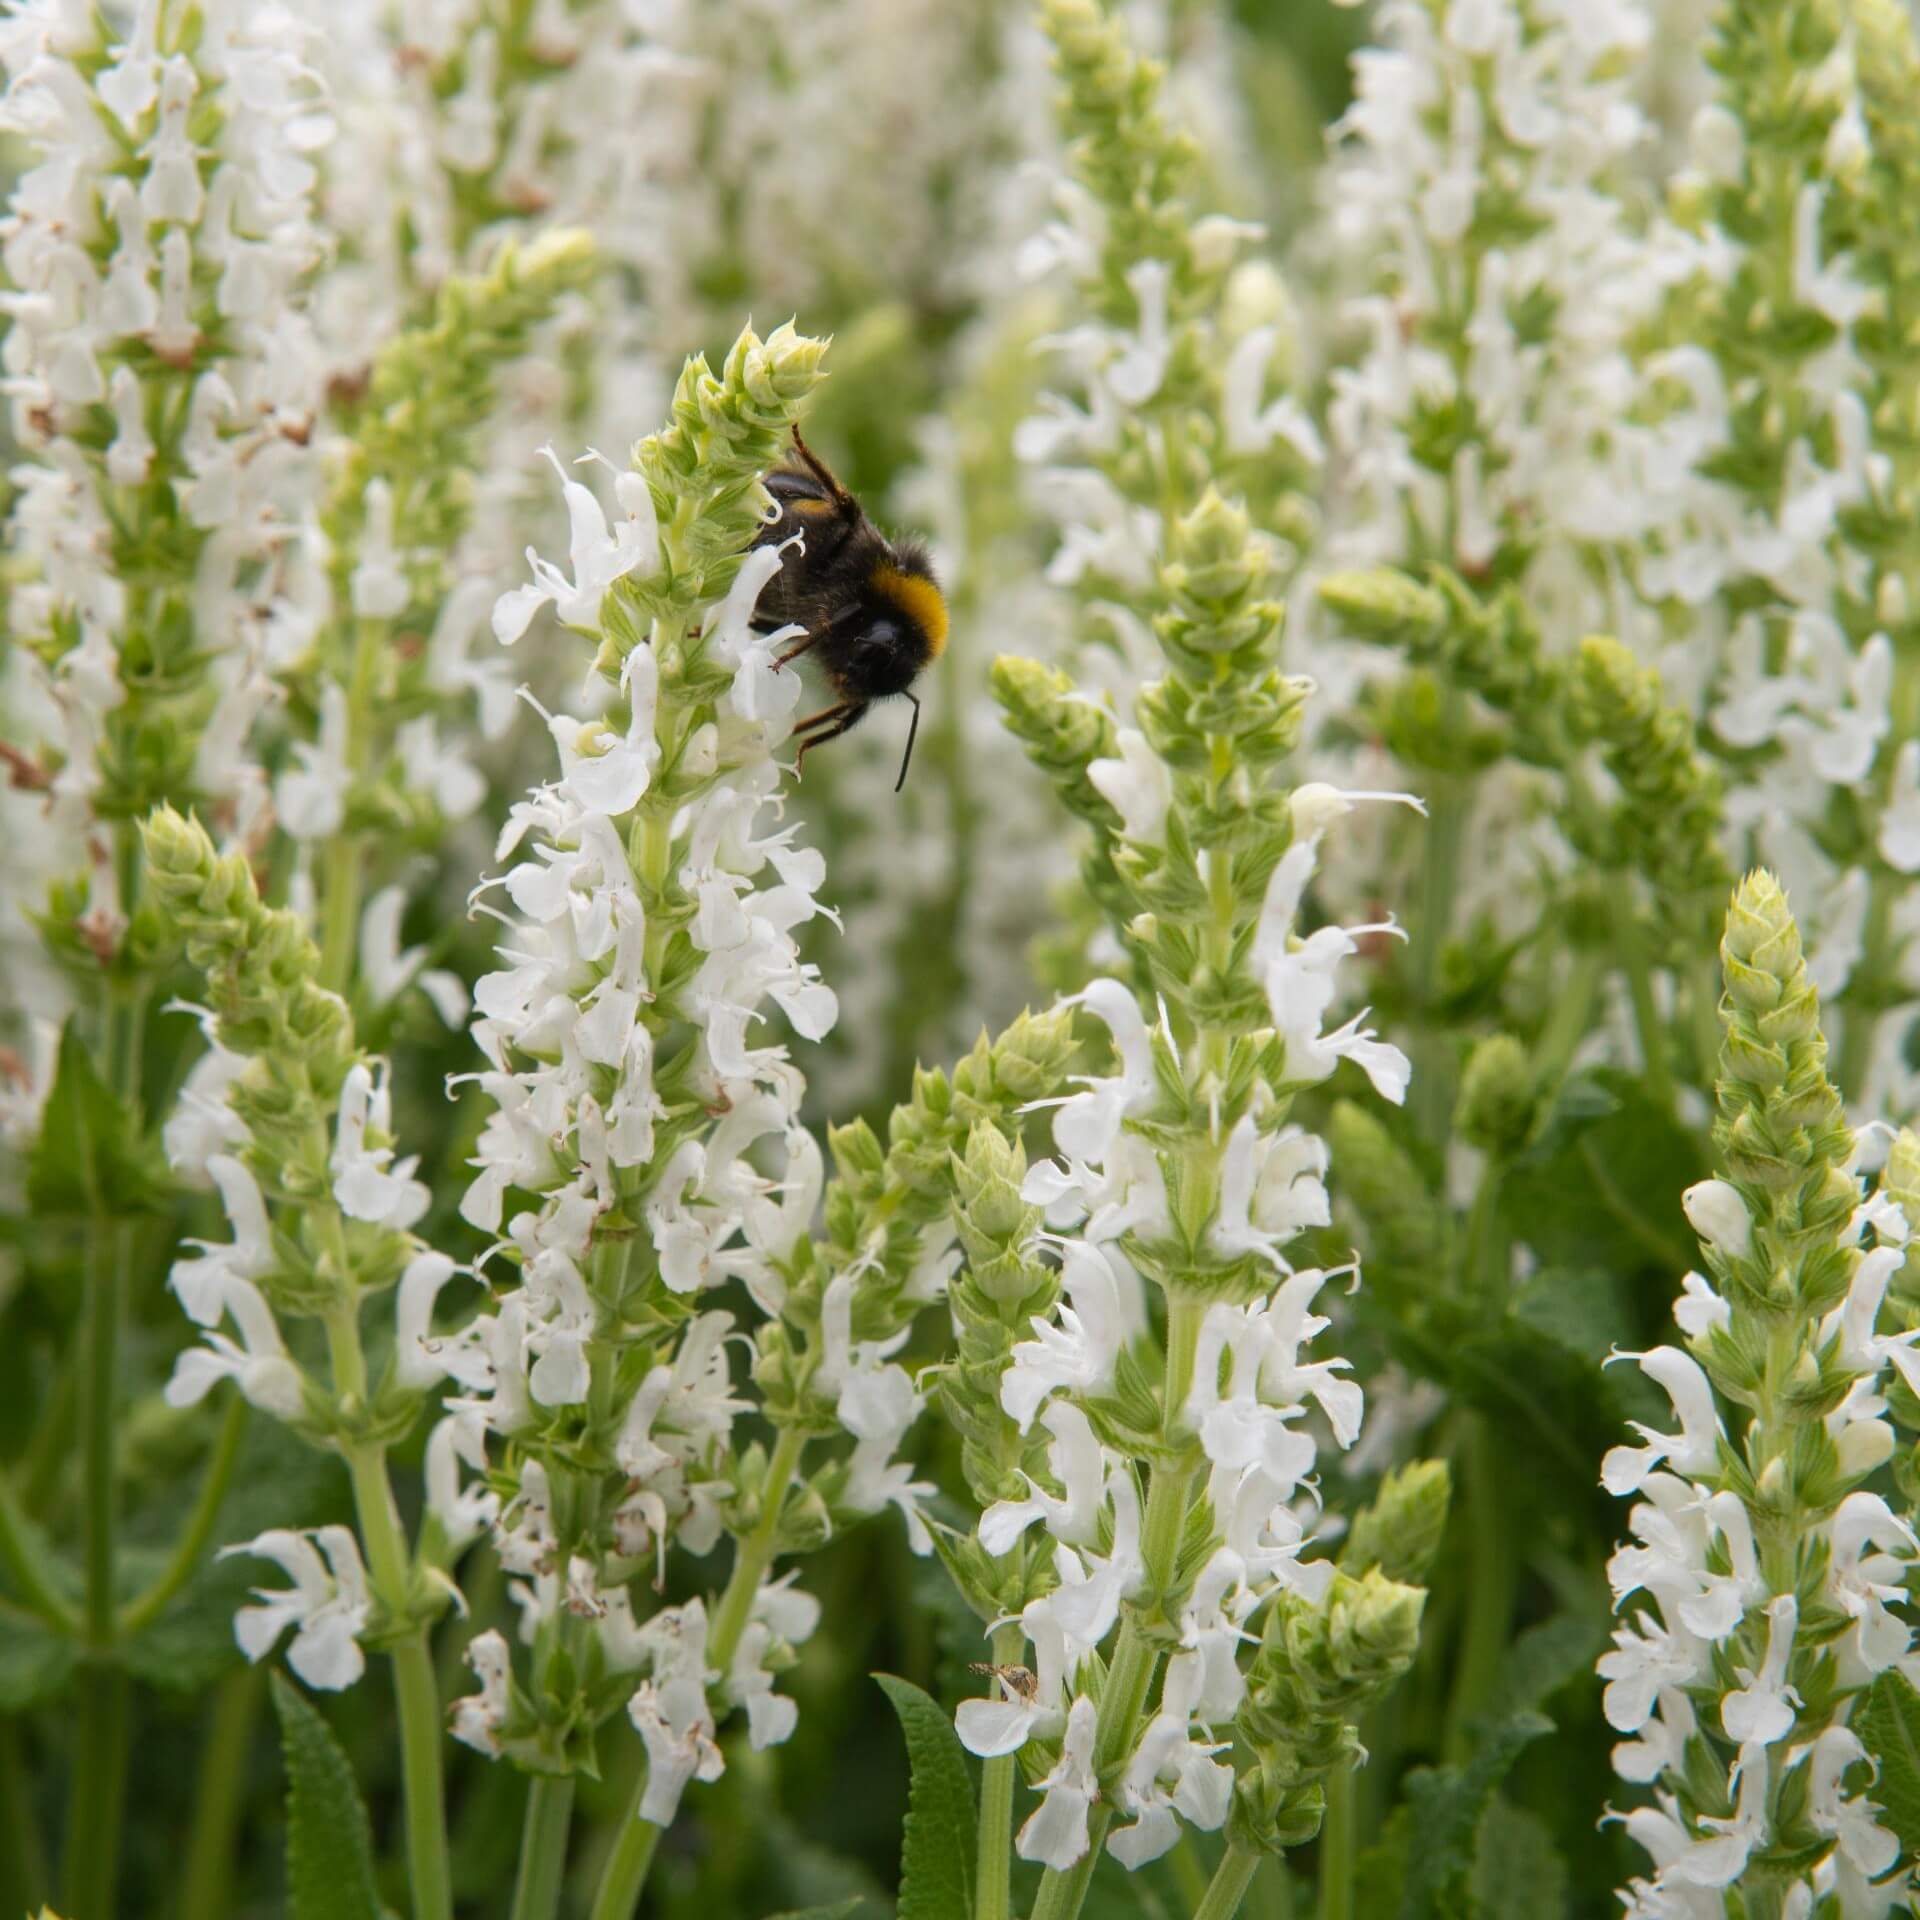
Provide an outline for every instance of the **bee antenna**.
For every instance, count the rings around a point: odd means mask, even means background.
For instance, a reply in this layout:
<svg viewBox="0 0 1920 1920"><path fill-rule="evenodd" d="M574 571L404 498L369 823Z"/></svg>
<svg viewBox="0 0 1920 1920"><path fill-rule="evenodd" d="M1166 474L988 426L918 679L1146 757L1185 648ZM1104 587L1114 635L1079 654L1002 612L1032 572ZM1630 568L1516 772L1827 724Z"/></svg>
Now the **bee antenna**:
<svg viewBox="0 0 1920 1920"><path fill-rule="evenodd" d="M903 789L916 738L921 702L911 691L906 691L905 696L913 706L913 714L907 743L895 789L896 795Z"/></svg>

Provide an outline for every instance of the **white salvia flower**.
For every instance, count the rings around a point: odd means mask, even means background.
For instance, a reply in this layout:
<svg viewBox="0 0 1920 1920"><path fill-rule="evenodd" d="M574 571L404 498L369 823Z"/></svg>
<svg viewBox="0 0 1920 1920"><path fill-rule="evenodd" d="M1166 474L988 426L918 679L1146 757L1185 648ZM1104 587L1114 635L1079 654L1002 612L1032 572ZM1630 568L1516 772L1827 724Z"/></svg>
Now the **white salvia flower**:
<svg viewBox="0 0 1920 1920"><path fill-rule="evenodd" d="M380 1062L378 1075L362 1061L350 1069L340 1095L335 1142L330 1161L334 1197L343 1212L355 1219L405 1232L426 1212L432 1197L424 1183L412 1177L415 1156L395 1163L392 1147L368 1147L368 1132L391 1134L391 1102L386 1063Z"/></svg>
<svg viewBox="0 0 1920 1920"><path fill-rule="evenodd" d="M1688 1220L1700 1237L1733 1260L1745 1259L1752 1249L1752 1222L1747 1206L1730 1183L1716 1178L1702 1181L1686 1189L1681 1200Z"/></svg>
<svg viewBox="0 0 1920 1920"><path fill-rule="evenodd" d="M305 841L325 840L338 832L345 817L346 798L351 776L347 758L349 723L346 690L331 680L322 688L320 732L317 741L296 741L292 750L297 765L282 773L275 785L275 807L281 826L294 838Z"/></svg>
<svg viewBox="0 0 1920 1920"><path fill-rule="evenodd" d="M1751 1742L1764 1747L1785 1738L1793 1729L1799 1696L1786 1680L1798 1618L1798 1604L1792 1595L1782 1595L1769 1603L1767 1651L1762 1669L1756 1674L1741 1668L1742 1687L1723 1696L1721 1706L1722 1723L1729 1738L1742 1745Z"/></svg>
<svg viewBox="0 0 1920 1920"><path fill-rule="evenodd" d="M1068 1703L1067 1690L1077 1658L1070 1658L1068 1638L1056 1618L1052 1595L1029 1602L1020 1616L1021 1629L1035 1649L1035 1670L1019 1670L1015 1676L997 1675L995 1697L963 1700L956 1709L955 1728L963 1746L984 1759L1016 1752L1032 1738L1051 1738L1065 1728Z"/></svg>
<svg viewBox="0 0 1920 1920"><path fill-rule="evenodd" d="M1001 1405L1025 1432L1049 1396L1063 1390L1083 1394L1097 1393L1110 1383L1128 1332L1117 1279L1104 1249L1074 1240L1063 1247L1062 1283L1066 1301L1057 1310L1057 1323L1036 1315L1031 1324L1037 1339L1015 1345L1000 1387Z"/></svg>
<svg viewBox="0 0 1920 1920"><path fill-rule="evenodd" d="M1217 1830L1226 1820L1234 1784L1233 1768L1212 1758L1230 1743L1203 1743L1193 1739L1192 1722L1200 1696L1204 1664L1196 1653L1178 1653L1169 1661L1159 1709L1142 1734L1117 1790L1120 1809L1134 1816L1131 1824L1114 1831L1107 1845L1126 1868L1134 1870L1167 1852L1179 1839L1182 1819L1204 1832Z"/></svg>
<svg viewBox="0 0 1920 1920"><path fill-rule="evenodd" d="M1087 778L1120 815L1125 838L1144 844L1157 844L1163 836L1166 815L1172 799L1170 778L1165 765L1137 729L1121 728L1116 735L1120 758L1096 758L1088 763Z"/></svg>
<svg viewBox="0 0 1920 1920"><path fill-rule="evenodd" d="M695 1600L656 1615L643 1630L653 1674L630 1696L629 1714L646 1747L649 1772L638 1816L661 1827L671 1824L688 1781L712 1782L725 1771L705 1690L718 1677L706 1667L707 1620L703 1602Z"/></svg>
<svg viewBox="0 0 1920 1920"><path fill-rule="evenodd" d="M395 1378L402 1387L419 1390L456 1371L462 1350L455 1342L436 1340L431 1329L434 1309L441 1291L460 1269L450 1257L432 1250L422 1250L413 1255L402 1272L396 1302Z"/></svg>
<svg viewBox="0 0 1920 1920"><path fill-rule="evenodd" d="M1093 1770L1096 1709L1093 1700L1083 1696L1075 1699L1067 1717L1060 1758L1039 1784L1044 1798L1019 1831L1015 1848L1020 1857L1062 1872L1073 1867L1086 1852L1089 1843L1088 1816L1099 1789Z"/></svg>
<svg viewBox="0 0 1920 1920"><path fill-rule="evenodd" d="M365 1670L365 1657L357 1638L371 1619L371 1600L358 1543L350 1529L336 1524L304 1533L274 1528L245 1543L223 1549L221 1558L242 1554L275 1561L295 1583L291 1590L255 1590L258 1604L241 1608L235 1619L235 1638L249 1661L257 1663L271 1651L289 1625L296 1629L286 1657L295 1674L311 1688L337 1691L353 1685Z"/></svg>
<svg viewBox="0 0 1920 1920"><path fill-rule="evenodd" d="M466 1546L492 1528L499 1515L499 1496L481 1481L463 1487L460 1470L462 1463L480 1476L486 1472L485 1428L471 1408L451 1413L436 1423L428 1437L424 1471L426 1509L441 1526L450 1554L457 1556Z"/></svg>
<svg viewBox="0 0 1920 1920"><path fill-rule="evenodd" d="M358 947L360 982L377 1005L390 1002L412 985L418 984L448 1027L463 1023L470 1008L465 982L450 970L423 967L428 952L424 946L401 950L400 929L406 906L405 888L396 884L380 890L368 901L361 918Z"/></svg>
<svg viewBox="0 0 1920 1920"><path fill-rule="evenodd" d="M1679 1435L1661 1435L1637 1422L1629 1423L1646 1443L1642 1448L1616 1447L1607 1454L1602 1466L1602 1481L1610 1493L1624 1495L1637 1491L1651 1473L1667 1462L1682 1474L1710 1474L1717 1464L1721 1427L1710 1382L1698 1363L1678 1348L1660 1347L1641 1354L1619 1354L1614 1357L1636 1360L1644 1373L1668 1394L1682 1427Z"/></svg>
<svg viewBox="0 0 1920 1920"><path fill-rule="evenodd" d="M526 555L534 582L500 597L493 614L494 633L503 644L512 645L522 637L541 606L551 604L562 625L597 633L602 600L615 581L637 571L651 571L657 556L657 535L650 491L640 473L625 470L616 475L614 492L623 517L611 534L602 505L590 489L569 477L551 447L542 449L561 480L570 526L571 580L529 547Z"/></svg>
<svg viewBox="0 0 1920 1920"><path fill-rule="evenodd" d="M1364 1013L1331 1033L1323 1032L1323 1019L1334 998L1337 963L1358 951L1358 935L1400 931L1392 925L1351 929L1325 927L1298 942L1290 931L1314 863L1312 840L1290 846L1271 876L1254 945L1253 964L1264 978L1275 1025L1286 1044L1286 1072L1290 1081L1312 1084L1329 1076L1341 1058L1350 1058L1366 1072L1378 1093L1396 1104L1403 1103L1412 1070L1405 1054L1362 1025Z"/></svg>
<svg viewBox="0 0 1920 1920"><path fill-rule="evenodd" d="M789 1574L776 1581L764 1582L755 1596L748 1624L735 1651L727 1679L729 1695L747 1710L750 1744L757 1752L786 1741L797 1725L797 1706L791 1699L774 1692L774 1675L765 1667L770 1651L779 1646L794 1648L812 1635L822 1614L819 1601L794 1587L795 1575Z"/></svg>
<svg viewBox="0 0 1920 1920"><path fill-rule="evenodd" d="M282 1420L297 1420L305 1411L305 1378L288 1354L268 1301L252 1282L230 1271L218 1281L220 1310L207 1325L214 1325L222 1315L230 1317L242 1336L240 1344L215 1329L207 1332L205 1345L188 1348L179 1355L162 1397L175 1408L197 1405L222 1379L233 1379L248 1402Z"/></svg>
<svg viewBox="0 0 1920 1920"><path fill-rule="evenodd" d="M506 1640L496 1629L475 1636L466 1648L465 1659L482 1684L479 1693L454 1701L449 1711L449 1729L455 1739L492 1758L501 1754L500 1732L510 1705L511 1656Z"/></svg>
<svg viewBox="0 0 1920 1920"><path fill-rule="evenodd" d="M230 1280L257 1281L274 1268L276 1260L266 1206L255 1178L242 1161L228 1153L216 1153L205 1162L206 1170L217 1187L233 1233L233 1240L225 1245L191 1240L186 1245L199 1251L176 1258L168 1282L191 1319L201 1327L216 1326L227 1308L227 1288Z"/></svg>

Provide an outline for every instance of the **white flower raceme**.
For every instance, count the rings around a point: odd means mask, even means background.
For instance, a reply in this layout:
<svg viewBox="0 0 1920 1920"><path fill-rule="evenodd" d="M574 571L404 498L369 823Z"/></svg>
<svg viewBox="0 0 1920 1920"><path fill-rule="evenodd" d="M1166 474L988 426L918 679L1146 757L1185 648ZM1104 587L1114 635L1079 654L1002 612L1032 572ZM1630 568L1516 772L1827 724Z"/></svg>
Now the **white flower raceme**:
<svg viewBox="0 0 1920 1920"><path fill-rule="evenodd" d="M131 689L122 680L121 651L173 647L151 592L129 599L127 552L150 534L141 490L161 479L185 510L186 568L161 594L187 612L204 661L167 697L221 746L197 765L202 792L242 811L257 808L263 777L240 746L269 689L266 613L282 544L305 505L315 461L309 443L324 371L298 293L322 246L309 212L316 172L308 156L328 140L332 126L292 14L257 0L222 0L193 9L141 0L124 41L103 41L100 21L77 28L59 5L19 8L0 39L10 87L1 121L27 144L5 237L9 326L3 351L16 443L31 463L19 470L11 531L29 577L9 603L14 631L37 642L8 656L16 669L32 663L60 737L62 765L51 794L56 816L82 826L102 777L102 727L131 698L147 712L149 664ZM117 424L110 442L94 430L100 408Z"/></svg>

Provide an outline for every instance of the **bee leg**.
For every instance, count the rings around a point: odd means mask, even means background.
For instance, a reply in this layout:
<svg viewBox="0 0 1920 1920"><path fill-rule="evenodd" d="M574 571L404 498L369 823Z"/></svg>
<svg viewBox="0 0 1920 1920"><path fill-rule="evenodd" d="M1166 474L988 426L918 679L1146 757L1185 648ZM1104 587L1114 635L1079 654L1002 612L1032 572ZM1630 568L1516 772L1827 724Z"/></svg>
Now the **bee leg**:
<svg viewBox="0 0 1920 1920"><path fill-rule="evenodd" d="M800 640L781 651L772 661L773 670L780 670L802 657L818 644L823 635L819 633L808 633Z"/></svg>
<svg viewBox="0 0 1920 1920"><path fill-rule="evenodd" d="M847 732L864 716L868 709L868 702L849 701L823 711L797 724L795 734L806 732L810 735L800 743L795 762L796 779L801 778L806 754L812 749Z"/></svg>

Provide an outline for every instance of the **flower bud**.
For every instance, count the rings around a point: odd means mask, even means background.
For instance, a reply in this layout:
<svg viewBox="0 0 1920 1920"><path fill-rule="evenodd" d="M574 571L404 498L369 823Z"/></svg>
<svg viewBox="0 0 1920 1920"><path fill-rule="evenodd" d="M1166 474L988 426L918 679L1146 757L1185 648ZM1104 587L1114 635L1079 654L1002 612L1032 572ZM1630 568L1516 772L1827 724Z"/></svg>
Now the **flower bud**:
<svg viewBox="0 0 1920 1920"><path fill-rule="evenodd" d="M1505 1155L1520 1149L1531 1132L1536 1114L1533 1074L1525 1048L1516 1037L1503 1033L1486 1038L1476 1046L1464 1072L1455 1112L1455 1125L1466 1142L1490 1154Z"/></svg>
<svg viewBox="0 0 1920 1920"><path fill-rule="evenodd" d="M1444 1460L1413 1461L1385 1477L1372 1504L1357 1516L1340 1555L1341 1570L1356 1577L1376 1569L1389 1580L1412 1582L1424 1578L1436 1555L1447 1523L1451 1492L1450 1469Z"/></svg>

